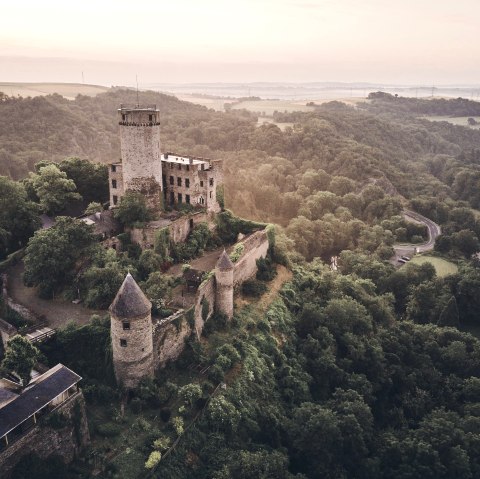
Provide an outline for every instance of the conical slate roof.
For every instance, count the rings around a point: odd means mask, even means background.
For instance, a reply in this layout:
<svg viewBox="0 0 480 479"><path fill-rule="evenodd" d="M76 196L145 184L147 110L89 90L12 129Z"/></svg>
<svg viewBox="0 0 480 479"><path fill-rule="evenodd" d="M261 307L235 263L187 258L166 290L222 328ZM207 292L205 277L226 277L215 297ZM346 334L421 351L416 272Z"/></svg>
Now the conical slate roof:
<svg viewBox="0 0 480 479"><path fill-rule="evenodd" d="M224 249L224 250L218 261L217 260L216 268L220 270L226 270L233 269L234 267L233 263Z"/></svg>
<svg viewBox="0 0 480 479"><path fill-rule="evenodd" d="M130 273L128 273L116 296L109 309L115 316L123 318L132 318L147 315L151 310L151 304Z"/></svg>

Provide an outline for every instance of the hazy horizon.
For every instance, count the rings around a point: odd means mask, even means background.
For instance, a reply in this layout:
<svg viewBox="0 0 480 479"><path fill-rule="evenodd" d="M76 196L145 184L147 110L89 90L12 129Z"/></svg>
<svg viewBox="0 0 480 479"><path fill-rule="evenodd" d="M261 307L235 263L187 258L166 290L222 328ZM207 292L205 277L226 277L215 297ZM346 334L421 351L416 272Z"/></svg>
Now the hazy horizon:
<svg viewBox="0 0 480 479"><path fill-rule="evenodd" d="M480 4L471 0L459 0L455 2L425 0L419 3L412 0L387 4L380 0L365 0L360 6L353 0L334 1L330 0L245 0L241 2L214 0L179 0L174 4L144 0L132 4L124 0L95 2L88 0L74 5L56 0L37 2L27 0L3 6L0 22L0 82L83 82L91 84L134 86L136 74L141 87L154 83L269 82L334 82L418 85L479 84L480 68L477 61L480 51L475 20L480 12Z"/></svg>

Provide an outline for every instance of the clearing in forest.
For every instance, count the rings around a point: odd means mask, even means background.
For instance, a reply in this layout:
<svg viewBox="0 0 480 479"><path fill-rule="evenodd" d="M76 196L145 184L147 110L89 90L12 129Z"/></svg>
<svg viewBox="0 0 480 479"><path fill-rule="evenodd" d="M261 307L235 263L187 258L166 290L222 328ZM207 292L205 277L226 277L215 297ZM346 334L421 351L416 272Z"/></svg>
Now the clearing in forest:
<svg viewBox="0 0 480 479"><path fill-rule="evenodd" d="M444 277L458 272L458 267L453 263L449 261L445 260L441 258L430 256L415 256L409 263L420 264L431 263L435 268L438 277Z"/></svg>

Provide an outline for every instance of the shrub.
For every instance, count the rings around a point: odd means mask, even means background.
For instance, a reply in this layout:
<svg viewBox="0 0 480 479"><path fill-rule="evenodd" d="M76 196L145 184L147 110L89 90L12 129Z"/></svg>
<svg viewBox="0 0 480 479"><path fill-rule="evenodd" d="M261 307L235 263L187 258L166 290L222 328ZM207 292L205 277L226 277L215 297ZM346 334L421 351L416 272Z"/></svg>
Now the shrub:
<svg viewBox="0 0 480 479"><path fill-rule="evenodd" d="M120 426L116 424L111 422L106 422L108 423L98 424L96 427L96 431L98 435L105 437L114 437L120 434L121 430Z"/></svg>
<svg viewBox="0 0 480 479"><path fill-rule="evenodd" d="M150 469L152 469L158 465L162 457L160 452L158 451L153 451L150 455L148 459L145 464L145 468Z"/></svg>
<svg viewBox="0 0 480 479"><path fill-rule="evenodd" d="M269 256L265 258L259 258L256 262L257 266L257 270L256 277L258 280L265 281L270 281L274 279L277 273L275 266Z"/></svg>
<svg viewBox="0 0 480 479"><path fill-rule="evenodd" d="M178 416L174 418L173 419L172 421L173 427L177 435L180 436L184 431L184 419Z"/></svg>
<svg viewBox="0 0 480 479"><path fill-rule="evenodd" d="M232 365L232 361L226 356L222 355L219 355L216 360L215 363L217 365L225 372L230 369Z"/></svg>
<svg viewBox="0 0 480 479"><path fill-rule="evenodd" d="M179 395L183 400L187 404L191 406L202 396L202 390L200 385L192 383L184 386L179 389Z"/></svg>
<svg viewBox="0 0 480 479"><path fill-rule="evenodd" d="M256 279L251 279L246 281L242 285L242 291L244 295L254 297L259 297L263 295L267 290L266 285L262 282Z"/></svg>
<svg viewBox="0 0 480 479"><path fill-rule="evenodd" d="M170 419L171 415L171 410L168 408L162 408L160 411L160 418L161 418L163 422L167 423Z"/></svg>
<svg viewBox="0 0 480 479"><path fill-rule="evenodd" d="M234 263L235 263L239 260L243 253L245 248L243 243L237 243L239 244L235 245L233 252L229 255L230 260Z"/></svg>

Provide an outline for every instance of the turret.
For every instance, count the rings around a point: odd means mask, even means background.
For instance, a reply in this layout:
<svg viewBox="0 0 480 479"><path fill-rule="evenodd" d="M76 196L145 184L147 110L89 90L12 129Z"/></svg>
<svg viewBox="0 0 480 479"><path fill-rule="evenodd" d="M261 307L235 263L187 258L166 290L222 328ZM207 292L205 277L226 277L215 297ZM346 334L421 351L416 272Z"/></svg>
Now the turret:
<svg viewBox="0 0 480 479"><path fill-rule="evenodd" d="M111 318L111 335L114 369L117 383L128 389L137 387L141 379L147 377L153 377L154 373L153 358L153 335L151 313L151 304L129 272L109 309Z"/></svg>
<svg viewBox="0 0 480 479"><path fill-rule="evenodd" d="M122 105L118 111L119 121L121 156L121 163L113 164L110 173L111 207L116 205L113 196L117 196L117 204L120 197L127 191L136 191L142 193L146 198L149 205L152 209L160 209L163 203L162 168L160 150L160 130L159 111L155 105ZM114 175L121 169L121 179Z"/></svg>
<svg viewBox="0 0 480 479"><path fill-rule="evenodd" d="M224 250L217 263L215 270L216 286L215 307L216 311L223 313L230 319L233 317L233 280L234 266L225 250Z"/></svg>

